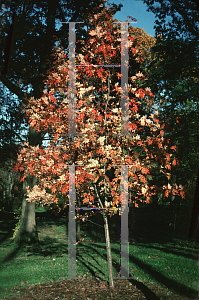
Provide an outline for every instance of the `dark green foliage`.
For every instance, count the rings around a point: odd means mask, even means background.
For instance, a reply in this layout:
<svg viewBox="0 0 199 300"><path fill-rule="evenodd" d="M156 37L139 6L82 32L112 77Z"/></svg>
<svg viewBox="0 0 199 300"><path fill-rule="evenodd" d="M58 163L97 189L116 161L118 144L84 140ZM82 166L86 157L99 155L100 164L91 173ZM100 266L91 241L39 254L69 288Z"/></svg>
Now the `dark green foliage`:
<svg viewBox="0 0 199 300"><path fill-rule="evenodd" d="M180 166L175 167L175 172L171 175L176 176L176 181L177 185L182 184L186 192L186 196L185 203L193 203L194 193L197 176L199 160L198 150L199 146L199 100L198 95L199 62L198 58L199 44L199 22L199 8L197 2L193 0L173 1L168 0L164 1L158 1L144 0L148 7L148 10L153 12L156 17L156 23L155 27L157 40L156 44L151 50L152 56L152 60L148 62L146 73L148 77L148 84L152 87L152 91L155 95L156 105L160 112L160 118L165 124L166 137L170 139L172 144L177 146L177 151L176 156L180 162Z"/></svg>

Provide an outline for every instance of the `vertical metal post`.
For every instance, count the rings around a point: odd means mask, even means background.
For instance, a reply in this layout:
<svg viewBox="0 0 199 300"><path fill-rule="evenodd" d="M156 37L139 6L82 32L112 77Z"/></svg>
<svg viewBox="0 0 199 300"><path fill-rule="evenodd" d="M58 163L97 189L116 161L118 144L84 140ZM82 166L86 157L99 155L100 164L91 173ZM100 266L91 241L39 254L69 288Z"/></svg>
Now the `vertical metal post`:
<svg viewBox="0 0 199 300"><path fill-rule="evenodd" d="M75 165L69 165L69 214L68 233L68 278L73 280L76 276L76 232L75 213L75 203L76 199L75 186Z"/></svg>
<svg viewBox="0 0 199 300"><path fill-rule="evenodd" d="M120 243L121 252L120 250L121 259L121 263L120 272L121 270L120 276L123 277L128 278L129 276L129 247L128 236L129 238L128 229L128 214L129 210L128 201L128 166L122 164L121 169L121 235L120 239L121 239Z"/></svg>
<svg viewBox="0 0 199 300"><path fill-rule="evenodd" d="M129 62L128 43L128 23L121 23L121 75L122 73L121 82L121 136L125 136L129 135L129 117L128 96L128 66Z"/></svg>

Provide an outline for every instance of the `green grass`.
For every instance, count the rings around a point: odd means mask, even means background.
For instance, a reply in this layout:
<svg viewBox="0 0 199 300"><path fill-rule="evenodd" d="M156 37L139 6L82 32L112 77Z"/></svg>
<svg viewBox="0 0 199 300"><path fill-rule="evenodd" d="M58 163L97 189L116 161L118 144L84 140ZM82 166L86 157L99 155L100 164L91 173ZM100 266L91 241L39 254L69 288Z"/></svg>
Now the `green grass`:
<svg viewBox="0 0 199 300"><path fill-rule="evenodd" d="M62 220L52 221L40 222L38 228L40 242L40 246L28 246L20 248L16 247L10 240L11 235L2 241L0 251L0 283L1 281L0 297L8 296L8 290L15 287L28 286L45 282L54 282L60 280L59 277L68 277L68 268L67 223L63 218ZM198 253L198 246L194 247L194 242L188 242L184 239L176 239L171 233L171 238L166 237L159 241L153 239L155 232L153 232L152 238L147 240L144 236L137 239L131 238L129 245L129 270L130 274L149 287L153 283L161 285L167 289L172 290L177 293L181 291L186 295L190 292L192 294L197 292L198 272L198 261L196 257ZM83 227L82 234L84 241L76 246L76 251L77 276L84 277L96 276L107 281L108 279L105 242L102 229L99 227L91 225ZM120 245L117 239L111 241L114 278L120 269ZM6 230L5 223L2 232L5 235ZM155 228L160 231L160 226Z"/></svg>

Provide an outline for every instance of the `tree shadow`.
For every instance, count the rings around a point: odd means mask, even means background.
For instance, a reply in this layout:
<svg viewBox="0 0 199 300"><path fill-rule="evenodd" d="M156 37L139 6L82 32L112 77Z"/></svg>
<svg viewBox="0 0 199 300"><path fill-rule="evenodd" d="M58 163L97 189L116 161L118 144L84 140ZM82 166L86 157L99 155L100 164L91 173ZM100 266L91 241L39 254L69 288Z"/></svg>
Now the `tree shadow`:
<svg viewBox="0 0 199 300"><path fill-rule="evenodd" d="M67 236L68 238L67 224L67 220L50 220L42 223L49 226L57 224L62 225L66 225L66 243L60 241L56 238L49 237L45 237L39 241L39 245L31 245L26 247L28 252L28 256L35 255L43 256L43 257L47 256L56 255L60 257L63 253L68 253ZM196 291L192 288L188 288L184 285L173 280L156 271L153 267L145 263L131 254L129 257L130 261L131 261L141 269L150 274L157 281L171 289L180 295L183 295L187 297L196 297L197 295ZM94 268L89 264L87 264L83 258L83 253L91 253L91 249L100 256L106 261L107 258L105 254L100 253L96 248L96 244L90 242L88 246L86 243L80 243L77 248L77 258L85 268L87 268L94 277L97 270L100 275L101 276L105 275L100 268L100 265L95 264ZM134 279L128 279L132 284L142 291L147 299L159 299L151 290L142 283L137 281ZM3 261L5 263L16 257L17 253L20 251L21 247L19 246L14 249L7 255ZM88 234L90 239L96 240L96 235L94 236L92 231L87 227L82 228L82 233ZM120 272L120 266L113 258L113 265L117 272ZM118 257L120 255L120 251L116 249L112 248L112 253L116 253ZM104 241L105 243L103 227L101 232L97 232L97 236L103 236ZM106 246L97 244L97 248L102 249L106 252ZM144 247L153 248L157 249L155 246L149 245L148 246L146 241ZM187 254L182 252L181 254L188 258ZM172 251L176 254L176 251L168 249L169 253ZM93 254L91 257L97 263ZM162 247L160 251L164 251ZM42 227L39 228L42 230Z"/></svg>
<svg viewBox="0 0 199 300"><path fill-rule="evenodd" d="M138 280L131 278L133 279L126 279L133 285L137 287L145 296L147 300L160 300L160 298L156 296L154 292L152 291L146 286L141 282L137 281ZM106 260L106 255L101 253L101 252L96 249L96 245L93 242L94 247L89 246L84 244L83 246L89 250L90 249L91 249L95 252L105 260ZM113 259L112 258L112 262L118 274L119 271L120 273L120 265ZM106 250L106 246L104 246L98 245L97 247ZM91 268L89 267L83 262L86 267L90 270ZM115 283L116 285L117 283L117 279L114 279ZM95 272L92 271L93 276L95 276ZM129 277L133 277L132 274L129 274ZM100 270L100 272L102 275L102 276L106 274L103 274ZM118 279L120 279L119 277Z"/></svg>
<svg viewBox="0 0 199 300"><path fill-rule="evenodd" d="M158 238L149 237L145 238L145 234L142 238L137 238L136 245L142 245L147 248L153 248L159 250L159 249L164 252L173 254L185 257L185 258L198 260L198 256L193 253L197 253L192 249L192 253L190 253L190 249L186 251L181 249L183 248L178 248L175 240L174 242L173 237L168 234L165 238L165 236L159 240ZM173 290L177 293L183 295L187 297L196 297L197 295L195 290L191 288L187 288L185 285L181 284L176 281L166 277L158 272L150 266L144 263L132 255L130 254L129 259L140 268L147 272L162 284L167 286L168 288ZM103 241L104 234L103 230L96 233L98 234L93 234L94 228L98 228L95 225L92 230L88 231L90 235L94 242L99 242L99 237L103 236L100 242L105 242L105 238ZM142 288L143 293L150 299L155 299L153 295L147 294L148 289L144 291L145 285L139 282L137 287L141 289ZM118 235L114 236L110 232L111 243L120 243L120 238L119 240ZM120 270L120 266L113 259L113 264L116 268L118 273ZM118 250L112 248L112 253L115 252L120 255ZM158 244L163 247L151 245L154 241ZM98 248L106 248L99 245L98 244ZM94 248L93 249L94 251L98 251ZM101 256L100 252L97 253ZM106 260L105 256L102 257Z"/></svg>
<svg viewBox="0 0 199 300"><path fill-rule="evenodd" d="M188 250L183 249L176 245L172 245L171 243L157 243L155 244L160 244L156 246L151 243L145 242L144 240L141 242L136 242L136 245L144 246L146 248L161 250L161 252L172 254L176 255L181 256L188 259L198 260L198 249L194 250L193 248L186 249ZM190 252L188 253L185 252Z"/></svg>
<svg viewBox="0 0 199 300"><path fill-rule="evenodd" d="M3 218L5 219L2 218L0 224L0 243L2 243L6 241L7 240L12 237L13 233L13 228L14 230L15 224L19 221L17 220L7 219Z"/></svg>
<svg viewBox="0 0 199 300"><path fill-rule="evenodd" d="M5 242L10 240L7 240L11 237L9 233L10 232L4 232L6 233L1 233L0 236L0 244L2 243L6 243Z"/></svg>
<svg viewBox="0 0 199 300"><path fill-rule="evenodd" d="M89 264L86 264L84 259L81 253L79 253L76 258L77 258L78 261L81 262L82 265L89 270L93 277L96 277L96 273L98 270L99 277L105 276L105 275L100 269L100 268L95 265L95 267L92 268L91 268ZM97 261L93 255L90 255L90 258L93 258L91 259L96 261L95 262L99 265L98 261ZM86 247L89 248L88 250L93 248L91 247ZM95 271L94 272L94 268L97 270Z"/></svg>
<svg viewBox="0 0 199 300"><path fill-rule="evenodd" d="M185 250L176 245L176 241L171 236L167 235L167 237L161 238L161 242L158 238L152 239L143 237L136 240L140 241L133 240L137 242L136 243L148 248L153 248L159 250L159 249L164 252L173 254L185 257L185 258L198 260L197 250L189 249ZM159 282L164 285L165 285L170 289L174 290L177 294L182 295L188 297L197 297L197 293L194 289L186 287L185 285L167 277L157 271L150 266L140 260L132 255L129 255L129 259L140 268L147 272L152 276ZM145 290L146 286L141 283L136 281L138 289L139 287L148 299L155 299L153 295L147 294L148 288ZM88 234L92 236L93 240L99 242L99 238L100 234L97 231L97 237L93 234L92 230ZM116 243L114 242L120 243L120 240L118 238L114 238L110 232L111 243ZM118 272L120 271L120 267L118 263L113 260L113 264ZM120 251L112 248L112 253L114 252L120 255ZM151 239L154 244L154 241L162 247L152 245ZM100 256L102 254L94 248L92 249L97 252ZM104 247L99 245L96 247L105 249L105 245ZM106 256L102 255L104 260L106 260ZM185 241L181 241L182 244L187 242ZM132 280L134 279L129 279ZM134 283L135 285L135 280Z"/></svg>
<svg viewBox="0 0 199 300"><path fill-rule="evenodd" d="M38 245L35 245L27 246L28 252L28 256L34 255L45 256L43 257L54 255L60 256L65 252L66 254L68 250L68 246L66 243L58 242L58 239L56 238L46 237L39 241Z"/></svg>
<svg viewBox="0 0 199 300"><path fill-rule="evenodd" d="M131 254L129 256L129 260L130 260L136 265L143 270L149 274L154 277L155 280L166 286L170 289L175 291L177 294L182 295L188 297L193 297L193 298L198 296L196 291L194 289L186 287L185 285L167 277L154 269L153 267L145 263L136 257ZM120 251L116 249L112 248L111 250L119 255L120 253Z"/></svg>
<svg viewBox="0 0 199 300"><path fill-rule="evenodd" d="M14 259L20 251L22 248L21 244L20 246L19 244L18 246L16 246L11 250L9 254L8 253L2 261L1 260L1 265L2 265Z"/></svg>

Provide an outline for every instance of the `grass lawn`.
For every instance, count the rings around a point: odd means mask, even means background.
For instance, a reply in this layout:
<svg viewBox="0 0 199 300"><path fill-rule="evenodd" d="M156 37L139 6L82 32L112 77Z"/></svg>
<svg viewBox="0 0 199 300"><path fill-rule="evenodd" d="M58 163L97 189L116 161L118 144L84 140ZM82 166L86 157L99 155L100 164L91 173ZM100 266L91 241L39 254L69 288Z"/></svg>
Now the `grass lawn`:
<svg viewBox="0 0 199 300"><path fill-rule="evenodd" d="M198 253L199 247L192 242L189 242L185 239L176 237L175 234L179 236L179 231L161 228L157 226L152 230L149 226L143 230L140 224L146 225L142 219L137 221L135 228L135 234L129 238L129 273L145 286L149 289L153 286L159 286L167 293L168 297L160 299L171 299L169 293L180 294L179 299L196 299L198 288ZM15 287L15 295L18 287L29 287L36 284L57 282L62 280L68 276L68 257L67 234L67 223L66 219L57 219L56 221L48 220L38 222L38 230L40 245L36 246L28 246L20 248L16 247L10 240L11 235L6 231L5 222L1 224L1 229L2 239L0 251L0 280L1 284L0 289L0 298L9 296L9 291ZM83 239L76 247L76 251L77 276L88 278L92 276L96 278L100 281L108 280L107 272L106 249L103 232L100 227L94 226L90 223L82 228L81 237ZM118 236L113 237L112 233L111 245L113 264L114 276L119 273L120 267L120 245ZM151 212L150 217L154 216ZM151 224L152 228L156 225ZM176 221L176 230L178 229Z"/></svg>

